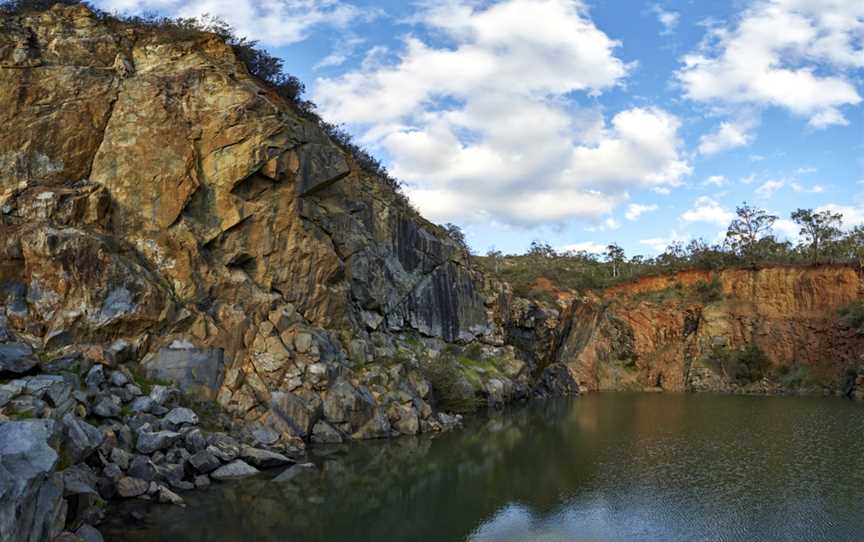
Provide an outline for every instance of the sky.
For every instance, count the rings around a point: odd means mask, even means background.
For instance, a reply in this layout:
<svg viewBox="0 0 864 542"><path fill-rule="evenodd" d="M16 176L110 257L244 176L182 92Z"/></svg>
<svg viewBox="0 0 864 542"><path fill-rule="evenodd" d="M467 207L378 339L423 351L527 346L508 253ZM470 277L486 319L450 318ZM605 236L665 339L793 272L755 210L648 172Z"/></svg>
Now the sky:
<svg viewBox="0 0 864 542"><path fill-rule="evenodd" d="M107 11L128 14L154 12L172 16L216 15L284 61L286 70L306 83L307 93L325 119L343 126L402 180L411 200L430 221L461 225L473 250L481 254L493 247L506 253L521 253L536 239L562 250L600 251L615 241L629 254L656 255L672 242L699 238L718 243L739 204L746 201L780 216L774 233L795 242L798 230L788 214L800 207L843 212L847 228L864 222L864 1L860 0L606 0L100 0L93 3Z"/></svg>

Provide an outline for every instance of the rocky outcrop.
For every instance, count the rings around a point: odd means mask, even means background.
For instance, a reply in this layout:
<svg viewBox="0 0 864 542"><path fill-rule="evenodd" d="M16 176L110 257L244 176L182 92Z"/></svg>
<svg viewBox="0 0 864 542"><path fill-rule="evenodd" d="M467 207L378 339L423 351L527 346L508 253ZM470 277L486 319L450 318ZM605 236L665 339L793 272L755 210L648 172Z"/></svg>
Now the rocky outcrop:
<svg viewBox="0 0 864 542"><path fill-rule="evenodd" d="M137 365L151 380L174 383L186 394L213 401L235 418L269 427L285 442L379 437L441 429L437 396L423 366L458 357L466 347L483 356L464 369L466 386L491 404L526 396L549 361L544 353L556 315L514 302L506 286L487 279L471 265L468 255L440 228L422 219L388 183L364 170L325 134L316 120L302 114L249 73L222 38L208 33L131 24L95 15L85 7L59 5L41 13L5 15L0 23L0 96L4 129L0 139L0 330L0 373L18 374L46 372L37 360L75 355L106 366ZM112 418L125 405L106 400L94 405L96 415ZM128 407L146 413L152 406L141 396ZM350 404L347 414L332 407Z"/></svg>
<svg viewBox="0 0 864 542"><path fill-rule="evenodd" d="M770 392L794 390L840 393L848 367L858 367L864 347L864 338L841 321L839 309L864 298L864 284L861 272L850 267L802 267L781 267L756 270L729 270L718 272L684 272L676 275L641 279L574 302L566 312L561 329L561 345L556 358L570 367L583 390L645 389ZM765 356L757 375L748 370L746 379L737 378L750 362L759 362Z"/></svg>

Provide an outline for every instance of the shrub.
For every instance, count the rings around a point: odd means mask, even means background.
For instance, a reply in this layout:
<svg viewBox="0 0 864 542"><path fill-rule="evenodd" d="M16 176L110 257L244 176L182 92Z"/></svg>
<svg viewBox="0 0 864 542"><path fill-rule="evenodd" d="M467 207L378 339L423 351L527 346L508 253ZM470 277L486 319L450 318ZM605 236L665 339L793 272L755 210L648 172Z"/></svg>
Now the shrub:
<svg viewBox="0 0 864 542"><path fill-rule="evenodd" d="M463 414L474 412L479 408L480 402L473 387L464 377L458 361L451 355L445 353L435 360L430 360L423 368L424 375L430 382L439 408L446 411Z"/></svg>
<svg viewBox="0 0 864 542"><path fill-rule="evenodd" d="M859 334L864 334L864 301L857 301L843 307L838 311L841 322L843 325L854 330Z"/></svg>
<svg viewBox="0 0 864 542"><path fill-rule="evenodd" d="M721 346L714 346L706 357L711 367L731 380L743 383L751 383L757 381L766 375L770 367L770 361L765 353L757 346L752 344L740 350L729 350Z"/></svg>
<svg viewBox="0 0 864 542"><path fill-rule="evenodd" d="M722 300L723 297L722 286L718 278L715 277L711 282L708 282L701 280L695 283L692 288L693 295L703 303L708 304Z"/></svg>

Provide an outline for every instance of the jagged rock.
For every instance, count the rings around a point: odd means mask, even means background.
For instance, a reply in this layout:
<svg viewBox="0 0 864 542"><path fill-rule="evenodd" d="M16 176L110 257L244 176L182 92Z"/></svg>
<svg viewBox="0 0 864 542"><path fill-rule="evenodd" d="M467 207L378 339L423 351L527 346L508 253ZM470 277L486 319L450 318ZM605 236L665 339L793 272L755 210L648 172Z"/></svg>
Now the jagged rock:
<svg viewBox="0 0 864 542"><path fill-rule="evenodd" d="M125 471L129 469L132 462L132 455L128 452L120 448L112 448L110 455L110 460L120 468Z"/></svg>
<svg viewBox="0 0 864 542"><path fill-rule="evenodd" d="M208 449L213 453L221 460L225 462L231 461L237 458L240 452L240 444L232 437L223 433L215 433L208 436Z"/></svg>
<svg viewBox="0 0 864 542"><path fill-rule="evenodd" d="M190 453L194 454L203 450L208 446L207 440L202 431L198 429L194 429L188 432L184 435L184 443L187 449Z"/></svg>
<svg viewBox="0 0 864 542"><path fill-rule="evenodd" d="M264 427L258 427L252 430L252 436L255 440L258 443L265 446L273 446L279 439L279 434L271 429Z"/></svg>
<svg viewBox="0 0 864 542"><path fill-rule="evenodd" d="M238 459L217 469L210 474L211 478L221 481L242 478L253 476L259 473L258 470L239 459Z"/></svg>
<svg viewBox="0 0 864 542"><path fill-rule="evenodd" d="M109 394L103 396L93 407L93 413L98 416L105 418L116 418L120 416L122 409L122 402L119 397Z"/></svg>
<svg viewBox="0 0 864 542"><path fill-rule="evenodd" d="M248 446L242 446L240 450L240 458L250 464L258 468L265 469L273 468L287 465L293 463L293 461L281 454L274 452L255 448Z"/></svg>
<svg viewBox="0 0 864 542"><path fill-rule="evenodd" d="M31 347L24 343L14 343L0 344L0 374L7 373L20 374L28 372L37 365L38 359L33 355L33 351Z"/></svg>
<svg viewBox="0 0 864 542"><path fill-rule="evenodd" d="M215 470L221 466L221 463L215 452L208 449L206 449L196 453L189 458L189 464L198 472L202 474L207 474Z"/></svg>
<svg viewBox="0 0 864 542"><path fill-rule="evenodd" d="M66 514L65 504L63 500L63 484L61 475L52 474L58 462L58 455L52 446L58 439L58 429L54 420L32 420L0 423L0 540L38 542L56 537L62 532Z"/></svg>
<svg viewBox="0 0 864 542"><path fill-rule="evenodd" d="M156 467L150 459L150 458L144 455L136 455L131 462L128 471L129 476L147 481L151 481L155 478L156 472Z"/></svg>
<svg viewBox="0 0 864 542"><path fill-rule="evenodd" d="M177 429L185 425L197 425L199 420L197 415L190 409L183 407L178 407L173 409L163 417L163 421L167 423L172 429Z"/></svg>
<svg viewBox="0 0 864 542"><path fill-rule="evenodd" d="M376 410L371 418L365 424L360 427L352 434L352 438L359 439L365 439L386 438L391 436L391 426L387 417L383 412Z"/></svg>
<svg viewBox="0 0 864 542"><path fill-rule="evenodd" d="M276 414L277 418L286 424L288 429L292 431L298 436L305 438L311 431L320 414L320 407L315 404L314 400L309 400L293 393L273 392L271 402L271 411Z"/></svg>
<svg viewBox="0 0 864 542"><path fill-rule="evenodd" d="M196 488L202 488L206 487L210 485L210 478L206 475L199 475L194 478L194 484Z"/></svg>
<svg viewBox="0 0 864 542"><path fill-rule="evenodd" d="M152 411L153 407L157 404L151 397L147 396L142 396L134 398L129 406L129 410L133 413L146 413Z"/></svg>
<svg viewBox="0 0 864 542"><path fill-rule="evenodd" d="M63 432L65 439L64 444L70 459L74 463L78 463L88 458L102 443L104 439L104 434L99 429L80 419L70 413L63 417Z"/></svg>
<svg viewBox="0 0 864 542"><path fill-rule="evenodd" d="M158 405L168 408L174 407L179 400L179 392L174 388L161 385L155 385L151 390L149 397Z"/></svg>
<svg viewBox="0 0 864 542"><path fill-rule="evenodd" d="M85 384L89 389L98 390L106 381L104 372L104 368L101 364L96 364L88 371L85 380Z"/></svg>
<svg viewBox="0 0 864 542"><path fill-rule="evenodd" d="M146 494L150 484L144 480L127 476L118 480L116 486L118 495L124 498L134 498Z"/></svg>
<svg viewBox="0 0 864 542"><path fill-rule="evenodd" d="M311 438L312 442L320 444L335 444L342 443L343 439L339 432L330 424L322 420L315 424Z"/></svg>
<svg viewBox="0 0 864 542"><path fill-rule="evenodd" d="M136 446L137 451L143 454L149 454L161 450L165 450L171 447L182 435L179 433L171 431L160 431L156 432L144 431L139 431Z"/></svg>
<svg viewBox="0 0 864 542"><path fill-rule="evenodd" d="M121 371L114 371L110 374L109 381L110 385L116 387L121 388L125 386L129 383L129 378Z"/></svg>
<svg viewBox="0 0 864 542"><path fill-rule="evenodd" d="M160 503L184 506L186 502L180 496L168 489L160 485L158 493L158 499Z"/></svg>

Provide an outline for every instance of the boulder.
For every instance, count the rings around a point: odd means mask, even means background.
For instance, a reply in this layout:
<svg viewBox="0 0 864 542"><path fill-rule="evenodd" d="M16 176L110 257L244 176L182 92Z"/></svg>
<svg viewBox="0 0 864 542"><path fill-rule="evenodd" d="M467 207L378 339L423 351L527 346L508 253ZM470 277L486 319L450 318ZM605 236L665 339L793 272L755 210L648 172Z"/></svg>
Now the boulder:
<svg viewBox="0 0 864 542"><path fill-rule="evenodd" d="M171 431L160 431L156 432L144 431L139 431L136 446L137 451L143 454L149 454L161 450L165 450L171 447L182 435L179 433Z"/></svg>
<svg viewBox="0 0 864 542"><path fill-rule="evenodd" d="M227 480L243 478L253 476L259 473L258 470L244 462L243 460L238 459L217 469L210 474L211 478L222 481Z"/></svg>
<svg viewBox="0 0 864 542"><path fill-rule="evenodd" d="M150 485L147 481L137 478L127 476L118 480L116 486L118 496L125 498L134 498L146 494Z"/></svg>
<svg viewBox="0 0 864 542"><path fill-rule="evenodd" d="M0 422L0 541L41 542L59 536L65 523L66 507L63 498L63 483L60 475L53 472L58 462L58 454L52 446L57 443L59 431L56 422L50 420Z"/></svg>
<svg viewBox="0 0 864 542"><path fill-rule="evenodd" d="M102 443L104 439L104 434L97 428L69 413L64 416L62 421L65 449L69 455L69 459L74 463L82 462L90 456Z"/></svg>
<svg viewBox="0 0 864 542"><path fill-rule="evenodd" d="M312 442L319 444L335 444L342 443L343 439L339 432L331 425L325 421L321 420L314 426L311 438Z"/></svg>
<svg viewBox="0 0 864 542"><path fill-rule="evenodd" d="M199 422L198 416L190 409L183 407L178 407L173 409L162 418L164 422L174 429L178 429L183 426L188 425L197 425Z"/></svg>
<svg viewBox="0 0 864 542"><path fill-rule="evenodd" d="M206 474L215 470L221 466L221 462L213 451L206 449L193 454L188 460L189 464L199 473Z"/></svg>
<svg viewBox="0 0 864 542"><path fill-rule="evenodd" d="M11 343L0 344L0 375L5 373L10 374L23 374L33 369L38 363L38 359L34 356L32 348L25 343L13 342Z"/></svg>
<svg viewBox="0 0 864 542"><path fill-rule="evenodd" d="M242 446L240 452L240 458L250 464L258 468L265 469L273 468L291 464L293 461L281 454L274 452L255 448L248 446Z"/></svg>

